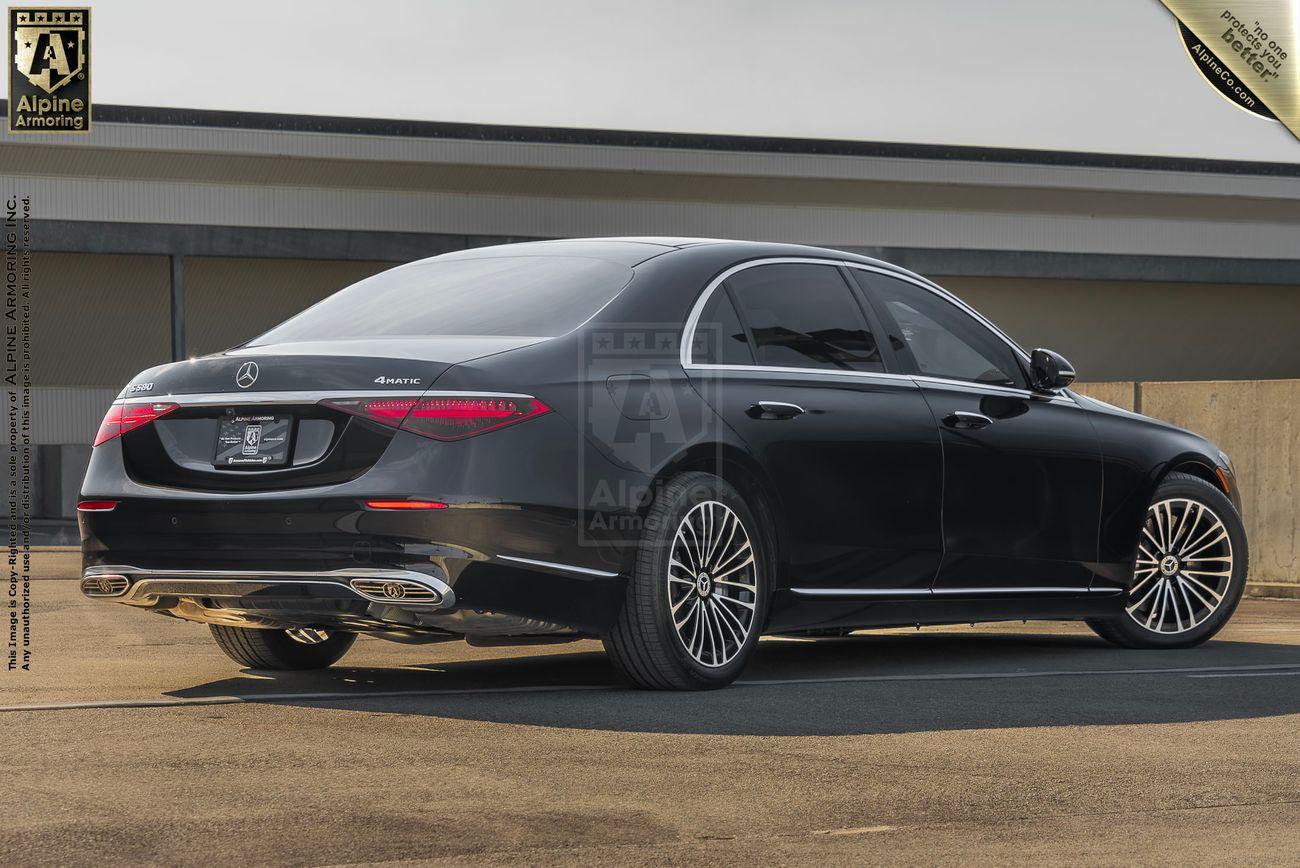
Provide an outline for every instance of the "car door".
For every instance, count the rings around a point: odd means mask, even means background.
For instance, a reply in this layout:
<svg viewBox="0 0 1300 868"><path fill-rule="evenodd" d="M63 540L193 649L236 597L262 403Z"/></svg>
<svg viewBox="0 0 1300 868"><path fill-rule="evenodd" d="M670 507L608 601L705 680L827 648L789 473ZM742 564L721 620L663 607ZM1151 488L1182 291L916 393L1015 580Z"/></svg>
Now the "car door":
<svg viewBox="0 0 1300 868"><path fill-rule="evenodd" d="M1102 488L1102 464L1099 440L1084 412L1067 392L1040 395L1029 390L1022 358L1007 340L963 306L922 283L878 270L855 268L850 271L868 294L899 357L913 374L939 425L944 455L943 531L944 557L934 588L937 593L1087 590L1096 564Z"/></svg>
<svg viewBox="0 0 1300 868"><path fill-rule="evenodd" d="M685 367L700 393L746 443L770 481L786 531L781 552L789 582L804 597L856 597L892 589L927 596L941 557L941 455L937 429L919 387L908 377L890 374L868 313L841 267L833 262L787 260L739 265L715 281L698 303L692 354Z"/></svg>

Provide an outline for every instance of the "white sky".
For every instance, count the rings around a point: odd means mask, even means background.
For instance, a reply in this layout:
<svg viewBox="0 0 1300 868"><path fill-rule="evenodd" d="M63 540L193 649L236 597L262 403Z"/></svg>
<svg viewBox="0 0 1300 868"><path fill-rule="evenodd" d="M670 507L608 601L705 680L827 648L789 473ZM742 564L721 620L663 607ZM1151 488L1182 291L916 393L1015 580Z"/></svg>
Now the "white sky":
<svg viewBox="0 0 1300 868"><path fill-rule="evenodd" d="M1300 143L1279 124L1259 119L1231 105L1201 78L1181 45L1173 19L1157 0L483 0L273 0L209 2L170 0L90 0L93 18L93 99L104 103L474 122L942 143L1300 162Z"/></svg>

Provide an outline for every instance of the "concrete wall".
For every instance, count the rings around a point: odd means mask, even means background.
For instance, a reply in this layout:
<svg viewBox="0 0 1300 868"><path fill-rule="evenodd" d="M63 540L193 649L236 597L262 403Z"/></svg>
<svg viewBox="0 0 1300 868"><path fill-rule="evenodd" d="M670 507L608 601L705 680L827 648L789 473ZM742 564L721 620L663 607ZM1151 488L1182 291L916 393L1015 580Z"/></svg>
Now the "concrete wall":
<svg viewBox="0 0 1300 868"><path fill-rule="evenodd" d="M1078 390L1118 406L1136 410L1196 432L1211 439L1232 458L1237 471L1250 546L1249 580L1264 587L1276 583L1300 590L1300 379L1267 381L1133 382L1082 384Z"/></svg>
<svg viewBox="0 0 1300 868"><path fill-rule="evenodd" d="M33 256L33 297L31 326L33 334L33 377L36 386L106 387L118 391L140 370L171 360L170 278L168 258L161 256L104 255L36 252Z"/></svg>
<svg viewBox="0 0 1300 868"><path fill-rule="evenodd" d="M187 257L185 261L186 302L186 352L192 356L221 351L254 337L345 286L392 266L385 262Z"/></svg>
<svg viewBox="0 0 1300 868"><path fill-rule="evenodd" d="M1300 342L1293 337L1300 318L1300 287L1276 285L1192 283L1108 280L1066 280L935 276L935 280L984 314L1026 347L1047 347L1064 354L1074 365L1081 378L1091 381L1214 380L1291 378L1300 376Z"/></svg>

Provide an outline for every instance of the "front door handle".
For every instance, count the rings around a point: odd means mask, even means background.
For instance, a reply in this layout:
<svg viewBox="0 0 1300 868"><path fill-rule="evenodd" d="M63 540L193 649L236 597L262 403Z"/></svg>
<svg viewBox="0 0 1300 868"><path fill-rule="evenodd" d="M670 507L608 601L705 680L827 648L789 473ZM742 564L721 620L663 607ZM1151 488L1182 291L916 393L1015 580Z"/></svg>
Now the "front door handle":
<svg viewBox="0 0 1300 868"><path fill-rule="evenodd" d="M771 420L791 419L806 412L802 407L791 403L763 400L751 405L746 411L747 415L754 419Z"/></svg>
<svg viewBox="0 0 1300 868"><path fill-rule="evenodd" d="M962 429L980 429L991 425L993 421L990 417L977 413L962 411L954 411L943 418L944 424L951 428Z"/></svg>

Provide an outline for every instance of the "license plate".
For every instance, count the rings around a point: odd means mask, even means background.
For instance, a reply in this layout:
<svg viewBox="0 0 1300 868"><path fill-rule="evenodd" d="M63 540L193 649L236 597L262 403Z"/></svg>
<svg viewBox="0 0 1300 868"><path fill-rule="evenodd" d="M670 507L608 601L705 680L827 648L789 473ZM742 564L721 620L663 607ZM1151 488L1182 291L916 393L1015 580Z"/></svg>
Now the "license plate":
<svg viewBox="0 0 1300 868"><path fill-rule="evenodd" d="M269 467L285 465L288 461L292 417L287 415L237 415L223 418L220 422L214 461L214 467L236 467L240 466Z"/></svg>

